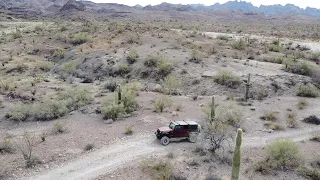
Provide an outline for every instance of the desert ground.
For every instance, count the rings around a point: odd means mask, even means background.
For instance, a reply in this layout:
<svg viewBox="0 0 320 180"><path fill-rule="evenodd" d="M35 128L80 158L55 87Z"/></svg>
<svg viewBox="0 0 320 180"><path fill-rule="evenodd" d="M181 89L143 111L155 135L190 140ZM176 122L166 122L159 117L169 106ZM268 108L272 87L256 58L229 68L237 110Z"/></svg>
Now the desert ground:
<svg viewBox="0 0 320 180"><path fill-rule="evenodd" d="M150 12L145 14L133 13L128 17L115 17L103 20L97 18L87 19L75 15L70 18L50 18L39 20L12 18L0 22L0 95L0 179L63 180L90 179L101 180L108 179L203 180L230 179L237 128L243 129L243 137L241 157L240 179L269 180L287 179L296 180L306 179L319 180L320 176L320 45L319 39L311 34L320 30L314 21L293 21L288 25L285 20L276 18L264 23L257 17L238 17L226 23L227 15L213 17L206 14ZM160 127L167 126L175 120L194 120L203 126L196 143L191 143L186 140L174 141L164 147L153 133ZM216 137L226 135L226 140L214 151L207 134ZM210 118L224 127L209 131L206 126ZM216 117L210 117L211 100L214 95ZM117 100L119 89L122 94L122 101ZM248 100L244 97L249 87Z"/></svg>

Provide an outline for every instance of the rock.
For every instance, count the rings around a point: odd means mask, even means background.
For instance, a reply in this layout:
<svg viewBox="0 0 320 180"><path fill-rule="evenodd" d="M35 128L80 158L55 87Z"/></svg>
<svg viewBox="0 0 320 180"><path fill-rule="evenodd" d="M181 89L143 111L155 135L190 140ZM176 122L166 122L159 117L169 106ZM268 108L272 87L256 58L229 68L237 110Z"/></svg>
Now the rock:
<svg viewBox="0 0 320 180"><path fill-rule="evenodd" d="M256 109L256 107L250 107L250 110L255 111Z"/></svg>
<svg viewBox="0 0 320 180"><path fill-rule="evenodd" d="M175 111L174 111L170 114L173 116L178 116L178 113Z"/></svg>
<svg viewBox="0 0 320 180"><path fill-rule="evenodd" d="M113 120L111 119L107 119L109 120L105 120L104 123L107 124L112 124L113 122Z"/></svg>
<svg viewBox="0 0 320 180"><path fill-rule="evenodd" d="M201 76L206 78L210 78L214 76L214 72L210 71L204 71Z"/></svg>
<svg viewBox="0 0 320 180"><path fill-rule="evenodd" d="M69 0L60 10L60 12L64 12L65 11L69 12L74 11L84 11L85 9L85 5L80 1L81 2L74 0Z"/></svg>
<svg viewBox="0 0 320 180"><path fill-rule="evenodd" d="M309 117L304 119L303 121L306 123L318 125L320 125L320 118L317 117L313 115L314 116L309 116Z"/></svg>
<svg viewBox="0 0 320 180"><path fill-rule="evenodd" d="M162 86L160 84L156 84L152 89L152 91L157 92L161 92L162 90Z"/></svg>

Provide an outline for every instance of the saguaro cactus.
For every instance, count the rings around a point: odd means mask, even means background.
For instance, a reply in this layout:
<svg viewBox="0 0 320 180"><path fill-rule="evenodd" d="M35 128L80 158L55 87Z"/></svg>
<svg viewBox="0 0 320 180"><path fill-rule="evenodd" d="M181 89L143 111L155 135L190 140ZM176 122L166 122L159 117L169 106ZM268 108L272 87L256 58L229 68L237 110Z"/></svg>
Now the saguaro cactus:
<svg viewBox="0 0 320 180"><path fill-rule="evenodd" d="M238 129L237 132L236 144L233 157L232 166L232 180L238 180L239 178L241 156L241 151L242 135L242 130L240 129Z"/></svg>
<svg viewBox="0 0 320 180"><path fill-rule="evenodd" d="M251 80L251 75L249 72L248 77L248 79L246 85L245 98L246 102L249 98L249 90L251 85L250 78Z"/></svg>
<svg viewBox="0 0 320 180"><path fill-rule="evenodd" d="M121 86L119 83L118 88L118 104L120 104L122 99L121 92Z"/></svg>
<svg viewBox="0 0 320 180"><path fill-rule="evenodd" d="M215 100L213 95L212 99L211 112L211 120L212 122L215 116Z"/></svg>

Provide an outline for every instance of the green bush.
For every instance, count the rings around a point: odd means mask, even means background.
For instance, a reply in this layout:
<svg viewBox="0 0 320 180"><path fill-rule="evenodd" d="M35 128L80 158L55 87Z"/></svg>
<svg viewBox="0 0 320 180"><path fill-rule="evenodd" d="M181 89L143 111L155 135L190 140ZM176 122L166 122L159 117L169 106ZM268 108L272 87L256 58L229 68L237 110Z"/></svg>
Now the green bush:
<svg viewBox="0 0 320 180"><path fill-rule="evenodd" d="M165 93L171 95L177 94L178 93L178 89L181 87L181 83L173 76L169 75L170 76L165 77L163 85L164 90L162 91Z"/></svg>
<svg viewBox="0 0 320 180"><path fill-rule="evenodd" d="M225 71L221 71L223 72L219 72L217 75L213 76L214 82L215 82L222 85L232 88L236 88L237 87L241 84L240 77L239 77L235 75L231 72Z"/></svg>
<svg viewBox="0 0 320 180"><path fill-rule="evenodd" d="M57 119L57 118L65 116L69 111L69 110L66 106L65 102L63 101L56 101L48 100L43 103L35 103L32 108L31 112L33 119L39 121L43 121Z"/></svg>
<svg viewBox="0 0 320 180"><path fill-rule="evenodd" d="M301 158L299 154L300 150L298 145L294 142L292 140L286 139L278 139L266 147L266 154L268 161L273 168L276 169L283 168L288 169L295 168L299 166L301 161Z"/></svg>
<svg viewBox="0 0 320 180"><path fill-rule="evenodd" d="M15 150L12 142L12 137L8 136L4 138L0 143L0 153L14 153Z"/></svg>
<svg viewBox="0 0 320 180"><path fill-rule="evenodd" d="M71 43L74 45L78 45L83 44L89 41L90 39L91 41L91 37L86 33L76 33L78 34L74 34L72 38Z"/></svg>
<svg viewBox="0 0 320 180"><path fill-rule="evenodd" d="M126 126L125 130L125 134L128 135L132 135L133 133L133 131L132 126Z"/></svg>
<svg viewBox="0 0 320 180"><path fill-rule="evenodd" d="M306 107L307 105L308 107L308 101L304 99L300 99L297 105L297 108L301 110L305 109Z"/></svg>
<svg viewBox="0 0 320 180"><path fill-rule="evenodd" d="M56 49L53 56L56 58L61 59L65 57L66 51L63 49Z"/></svg>
<svg viewBox="0 0 320 180"><path fill-rule="evenodd" d="M10 110L10 112L6 114L6 118L7 118L14 121L26 121L31 115L31 108L27 105L20 103L16 105Z"/></svg>
<svg viewBox="0 0 320 180"><path fill-rule="evenodd" d="M54 66L51 62L47 61L43 61L38 63L38 68L43 71L45 72L49 72Z"/></svg>
<svg viewBox="0 0 320 180"><path fill-rule="evenodd" d="M57 99L61 101L65 101L66 105L70 112L71 111L76 110L81 107L90 104L93 100L92 93L84 89L74 88L64 92L60 92L56 95L58 95Z"/></svg>
<svg viewBox="0 0 320 180"><path fill-rule="evenodd" d="M269 49L269 51L278 52L280 52L280 46L278 45L272 45Z"/></svg>
<svg viewBox="0 0 320 180"><path fill-rule="evenodd" d="M155 100L154 105L155 112L159 112L162 113L166 108L171 107L172 103L172 100L164 96L161 96L159 97Z"/></svg>
<svg viewBox="0 0 320 180"><path fill-rule="evenodd" d="M262 119L266 121L274 121L278 120L278 116L279 112L277 111L269 111L265 113L264 116L260 117Z"/></svg>
<svg viewBox="0 0 320 180"><path fill-rule="evenodd" d="M16 31L12 33L13 38L16 39L23 37L22 36L22 35L21 31L17 29Z"/></svg>
<svg viewBox="0 0 320 180"><path fill-rule="evenodd" d="M243 39L241 39L239 40L234 42L232 45L233 48L239 50L244 50L245 48L245 43Z"/></svg>
<svg viewBox="0 0 320 180"><path fill-rule="evenodd" d="M293 113L289 113L287 117L287 123L288 127L292 128L296 128L298 124L296 117L297 116Z"/></svg>
<svg viewBox="0 0 320 180"><path fill-rule="evenodd" d="M67 132L68 129L67 128L65 123L57 122L56 121L53 125L52 129L52 133L55 134L61 134Z"/></svg>
<svg viewBox="0 0 320 180"><path fill-rule="evenodd" d="M123 75L124 75L130 72L129 66L126 64L120 64L118 68L118 74Z"/></svg>
<svg viewBox="0 0 320 180"><path fill-rule="evenodd" d="M302 97L308 97L315 98L319 96L319 90L316 88L312 86L306 85L301 85L297 87L296 95Z"/></svg>
<svg viewBox="0 0 320 180"><path fill-rule="evenodd" d="M285 68L284 70L288 72L295 73L293 74L298 74L307 76L311 76L313 73L313 68L308 63L304 62L300 62L293 59L285 59L283 62L284 66L285 64Z"/></svg>
<svg viewBox="0 0 320 180"><path fill-rule="evenodd" d="M129 64L134 64L137 60L139 57L139 55L136 49L131 49L129 55L127 56L127 60Z"/></svg>
<svg viewBox="0 0 320 180"><path fill-rule="evenodd" d="M77 69L75 64L71 62L68 62L64 64L62 68L63 72L69 74L74 74L75 73Z"/></svg>
<svg viewBox="0 0 320 180"><path fill-rule="evenodd" d="M173 65L166 60L167 59L162 59L158 64L157 69L158 67L158 74L162 77L164 77L170 74L173 69Z"/></svg>
<svg viewBox="0 0 320 180"><path fill-rule="evenodd" d="M199 63L203 60L203 55L198 49L194 48L195 49L192 49L190 56L190 60L189 60L190 62Z"/></svg>
<svg viewBox="0 0 320 180"><path fill-rule="evenodd" d="M103 116L104 114L104 119L110 119L115 120L119 117L125 113L124 108L125 107L121 104L114 104L112 105L108 105L110 106L103 107L102 112Z"/></svg>
<svg viewBox="0 0 320 180"><path fill-rule="evenodd" d="M315 62L319 62L320 60L320 52L314 52L310 55L309 59Z"/></svg>
<svg viewBox="0 0 320 180"><path fill-rule="evenodd" d="M171 180L173 175L173 168L171 164L170 163L161 161L159 162L149 160L145 160L142 165L142 169L150 174L154 180Z"/></svg>
<svg viewBox="0 0 320 180"><path fill-rule="evenodd" d="M279 123L271 121L266 121L264 124L265 127L270 130L270 129L273 130L283 130L283 128Z"/></svg>
<svg viewBox="0 0 320 180"><path fill-rule="evenodd" d="M39 25L38 25L36 26L35 27L34 32L38 32L43 31L43 27Z"/></svg>
<svg viewBox="0 0 320 180"><path fill-rule="evenodd" d="M156 67L161 60L163 58L159 55L149 55L144 62L144 65L147 67Z"/></svg>
<svg viewBox="0 0 320 180"><path fill-rule="evenodd" d="M228 42L230 38L229 36L223 35L219 35L218 34L217 39L223 40Z"/></svg>

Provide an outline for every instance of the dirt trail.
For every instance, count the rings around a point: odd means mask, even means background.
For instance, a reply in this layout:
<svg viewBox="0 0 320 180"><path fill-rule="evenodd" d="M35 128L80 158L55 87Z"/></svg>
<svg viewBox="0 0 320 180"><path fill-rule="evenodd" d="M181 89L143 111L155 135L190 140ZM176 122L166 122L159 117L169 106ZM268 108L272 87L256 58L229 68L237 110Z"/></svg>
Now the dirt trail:
<svg viewBox="0 0 320 180"><path fill-rule="evenodd" d="M155 139L154 135L151 133L137 135L128 139L117 142L116 143L98 150L84 155L57 168L44 172L43 174L28 178L31 180L58 180L62 179L66 180L85 179L92 179L101 175L112 172L119 168L122 168L126 165L131 164L143 156L147 156L152 154L170 151L179 148L184 148L192 146L192 144L187 142L172 143L168 146L164 147ZM244 138L244 147L261 147L271 141L281 137L293 139L295 141L300 141L308 139L311 137L312 133L320 131L320 126L317 127L284 132L266 134L259 131L257 135L252 135Z"/></svg>

